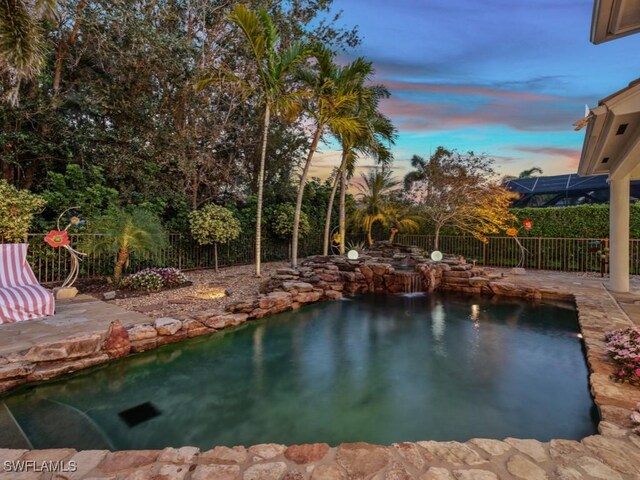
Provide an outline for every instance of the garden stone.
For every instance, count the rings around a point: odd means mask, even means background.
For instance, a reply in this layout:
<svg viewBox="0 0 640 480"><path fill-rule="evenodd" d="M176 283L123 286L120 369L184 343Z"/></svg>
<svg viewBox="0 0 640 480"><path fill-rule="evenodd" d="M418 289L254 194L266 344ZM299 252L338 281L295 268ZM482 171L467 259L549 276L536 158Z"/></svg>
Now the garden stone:
<svg viewBox="0 0 640 480"><path fill-rule="evenodd" d="M526 270L523 268L517 267L510 269L510 273L514 275L526 275Z"/></svg>
<svg viewBox="0 0 640 480"><path fill-rule="evenodd" d="M343 470L338 467L339 466L328 464L324 464L326 465L321 465L314 468L311 475L311 480L346 480L347 477Z"/></svg>
<svg viewBox="0 0 640 480"><path fill-rule="evenodd" d="M158 458L158 462L175 463L175 464L192 463L199 452L199 448L193 447L184 447L176 449L177 448L168 447L163 450Z"/></svg>
<svg viewBox="0 0 640 480"><path fill-rule="evenodd" d="M342 444L337 448L336 455L336 462L345 469L350 479L364 479L376 473L384 468L388 465L390 458L390 454L387 448L382 446L369 444L363 442Z"/></svg>
<svg viewBox="0 0 640 480"><path fill-rule="evenodd" d="M577 441L569 440L558 440L554 439L550 441L549 446L550 447L549 452L552 459L565 458L571 455L578 454L585 454L585 447Z"/></svg>
<svg viewBox="0 0 640 480"><path fill-rule="evenodd" d="M589 475L595 478L603 480L622 480L622 476L608 466L597 460L591 457L585 457L578 458L577 465Z"/></svg>
<svg viewBox="0 0 640 480"><path fill-rule="evenodd" d="M466 442L484 451L493 456L499 456L507 452L511 449L511 446L503 442L498 440L488 439L475 438Z"/></svg>
<svg viewBox="0 0 640 480"><path fill-rule="evenodd" d="M584 438L581 442L588 447L597 457L618 471L630 475L638 475L640 472L640 452L634 452L626 442L617 439L604 437L600 435L596 435Z"/></svg>
<svg viewBox="0 0 640 480"><path fill-rule="evenodd" d="M4 365L0 366L0 380L3 380L18 377L23 377L32 373L35 367L34 363L24 362L17 362Z"/></svg>
<svg viewBox="0 0 640 480"><path fill-rule="evenodd" d="M84 477L92 470L98 466L102 462L109 452L106 450L84 450L86 451L81 451L72 456L69 461L75 462L77 466L77 470L74 472L70 472L65 474L68 480L78 480Z"/></svg>
<svg viewBox="0 0 640 480"><path fill-rule="evenodd" d="M157 337L158 334L155 328L149 324L142 324L133 326L128 329L129 338L131 342L135 342L152 338Z"/></svg>
<svg viewBox="0 0 640 480"><path fill-rule="evenodd" d="M301 472L293 470L288 470L284 475L281 480L305 480L304 476Z"/></svg>
<svg viewBox="0 0 640 480"><path fill-rule="evenodd" d="M627 436L628 430L606 421L601 421L598 425L598 430L600 434L605 436L619 438L623 438Z"/></svg>
<svg viewBox="0 0 640 480"><path fill-rule="evenodd" d="M89 356L99 351L102 338L100 334L95 333L93 334L82 334L70 337L60 341L40 344L32 347L23 355L10 356L10 360L18 361L22 360L36 362L42 362L65 359L72 359Z"/></svg>
<svg viewBox="0 0 640 480"><path fill-rule="evenodd" d="M532 458L538 462L543 462L549 459L548 458L547 454L541 442L536 440L507 438L505 442L525 454Z"/></svg>
<svg viewBox="0 0 640 480"><path fill-rule="evenodd" d="M200 463L207 462L205 463L226 464L242 464L248 457L245 447L241 446L230 447L222 446L216 446L214 449L201 453L198 458Z"/></svg>
<svg viewBox="0 0 640 480"><path fill-rule="evenodd" d="M325 443L314 443L316 444L293 445L287 448L284 453L285 458L298 464L305 464L319 461L326 456L330 449L329 445Z"/></svg>
<svg viewBox="0 0 640 480"><path fill-rule="evenodd" d="M184 480L189 472L189 465L180 465L166 464L168 465L163 465L158 469L156 474L153 476L153 480Z"/></svg>
<svg viewBox="0 0 640 480"><path fill-rule="evenodd" d="M28 450L22 449L12 449L0 448L0 460L5 461L14 461L20 459L24 454L28 452Z"/></svg>
<svg viewBox="0 0 640 480"><path fill-rule="evenodd" d="M258 457L259 460L265 460L274 458L283 453L284 453L287 447L283 445L270 443L271 444L262 444L251 446L248 450L249 455L254 457Z"/></svg>
<svg viewBox="0 0 640 480"><path fill-rule="evenodd" d="M178 320L172 318L166 317L155 319L154 326L159 335L168 336L176 334L180 329L182 327L182 323Z"/></svg>
<svg viewBox="0 0 640 480"><path fill-rule="evenodd" d="M419 478L419 480L454 480L453 476L447 469L438 467L430 467L428 471Z"/></svg>
<svg viewBox="0 0 640 480"><path fill-rule="evenodd" d="M419 447L415 443L405 442L392 444L393 446L400 457L406 462L411 465L418 470L421 471L424 467L426 463L421 451Z"/></svg>
<svg viewBox="0 0 640 480"><path fill-rule="evenodd" d="M555 473L557 480L582 480L584 477L576 469L566 466L560 465L556 468Z"/></svg>
<svg viewBox="0 0 640 480"><path fill-rule="evenodd" d="M510 458L507 463L507 470L514 476L519 479L526 480L547 480L549 478L543 469L520 454L516 454Z"/></svg>
<svg viewBox="0 0 640 480"><path fill-rule="evenodd" d="M388 469L385 476L384 475L384 480L412 480L412 476L401 463L395 462L394 461Z"/></svg>
<svg viewBox="0 0 640 480"><path fill-rule="evenodd" d="M474 469L468 470L454 470L453 473L456 480L499 480L498 476L494 473L486 470Z"/></svg>
<svg viewBox="0 0 640 480"><path fill-rule="evenodd" d="M424 448L438 460L449 463L455 466L472 465L486 464L486 460L482 459L477 452L466 445L458 442L446 442L422 441L417 444Z"/></svg>
<svg viewBox="0 0 640 480"><path fill-rule="evenodd" d="M119 451L110 453L99 466L100 471L107 474L140 467L154 463L157 459L159 455L159 451L153 450L137 450L133 451Z"/></svg>
<svg viewBox="0 0 640 480"><path fill-rule="evenodd" d="M103 293L103 300L107 301L116 299L116 291L109 291L111 292L107 292Z"/></svg>
<svg viewBox="0 0 640 480"><path fill-rule="evenodd" d="M78 289L75 287L68 287L64 288L53 288L53 294L57 300L63 300L72 299L76 297L78 293Z"/></svg>
<svg viewBox="0 0 640 480"><path fill-rule="evenodd" d="M275 462L273 463L266 463L256 464L251 466L245 470L243 477L244 480L279 480L287 468L286 464L283 462Z"/></svg>
<svg viewBox="0 0 640 480"><path fill-rule="evenodd" d="M198 465L191 476L191 480L238 480L240 473L240 467L236 465Z"/></svg>
<svg viewBox="0 0 640 480"><path fill-rule="evenodd" d="M119 358L128 355L131 350L131 345L128 332L119 320L114 320L110 325L104 341L101 348L112 359Z"/></svg>

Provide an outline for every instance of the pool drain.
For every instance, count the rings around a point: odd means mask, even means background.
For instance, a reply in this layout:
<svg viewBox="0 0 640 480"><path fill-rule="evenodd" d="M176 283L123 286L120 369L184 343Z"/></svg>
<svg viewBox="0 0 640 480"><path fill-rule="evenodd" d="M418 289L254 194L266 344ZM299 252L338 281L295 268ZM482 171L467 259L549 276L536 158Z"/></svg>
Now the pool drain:
<svg viewBox="0 0 640 480"><path fill-rule="evenodd" d="M150 402L143 403L118 413L118 416L131 428L136 426L160 415L162 413Z"/></svg>

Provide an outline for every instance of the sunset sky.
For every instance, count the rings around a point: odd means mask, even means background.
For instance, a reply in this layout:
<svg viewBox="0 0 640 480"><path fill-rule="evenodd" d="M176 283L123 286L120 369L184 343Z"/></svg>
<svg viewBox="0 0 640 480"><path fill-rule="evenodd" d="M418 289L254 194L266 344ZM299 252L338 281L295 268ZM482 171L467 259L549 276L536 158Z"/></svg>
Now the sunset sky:
<svg viewBox="0 0 640 480"><path fill-rule="evenodd" d="M364 40L362 46L343 57L346 62L361 54L375 63L377 82L384 83L392 91L392 98L384 102L383 111L393 119L400 133L395 150L395 169L402 175L410 168L409 159L414 154L426 156L439 145L464 151L471 150L492 155L501 174L515 174L533 166L542 167L545 175L575 173L585 130L575 133L572 124L584 115L585 104L591 106L639 76L640 34L597 46L588 42L593 4L591 0L335 0L334 7L343 10L344 25L358 25ZM340 157L334 146L325 145L311 174L324 177ZM372 165L370 161L362 159L362 166Z"/></svg>

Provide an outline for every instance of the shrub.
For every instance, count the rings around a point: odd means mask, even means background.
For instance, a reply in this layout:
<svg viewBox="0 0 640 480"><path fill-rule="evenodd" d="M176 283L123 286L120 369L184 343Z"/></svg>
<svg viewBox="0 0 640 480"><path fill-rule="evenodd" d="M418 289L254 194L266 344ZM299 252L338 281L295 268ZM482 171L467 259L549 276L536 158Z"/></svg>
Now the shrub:
<svg viewBox="0 0 640 480"><path fill-rule="evenodd" d="M25 237L29 230L35 214L39 212L44 208L46 201L40 196L33 194L26 190L21 190L9 184L6 180L2 179L0 182L0 239L9 242L23 242Z"/></svg>
<svg viewBox="0 0 640 480"><path fill-rule="evenodd" d="M147 268L130 275L123 279L120 285L122 288L126 288L134 290L157 291L163 288L176 288L189 282L184 274L179 269L171 268Z"/></svg>
<svg viewBox="0 0 640 480"><path fill-rule="evenodd" d="M295 211L295 206L291 204L281 204L274 207L270 213L268 219L272 232L277 236L283 238L290 237L293 233L293 227ZM310 225L308 217L305 212L301 212L300 216L299 231L299 236L302 237L306 235L310 232Z"/></svg>
<svg viewBox="0 0 640 480"><path fill-rule="evenodd" d="M212 204L208 204L200 209L193 211L189 214L189 220L191 233L194 239L201 245L214 244L214 266L217 273L218 270L218 260L217 243L226 243L237 238L241 232L241 227L240 223L229 209Z"/></svg>
<svg viewBox="0 0 640 480"><path fill-rule="evenodd" d="M617 365L617 369L612 376L614 380L623 382L627 381L634 384L640 384L640 327L630 327L609 332L605 336L607 350L609 355Z"/></svg>
<svg viewBox="0 0 640 480"><path fill-rule="evenodd" d="M140 208L135 208L131 210L119 209L112 209L90 222L91 232L101 235L89 238L84 248L93 253L107 252L116 254L116 260L113 273L113 281L117 284L121 281L122 271L128 263L131 253L154 253L165 247L167 242L167 235L158 217L152 213Z"/></svg>
<svg viewBox="0 0 640 480"><path fill-rule="evenodd" d="M204 245L222 243L226 243L237 238L241 232L240 223L229 209L212 204L208 204L200 209L193 211L189 214L189 220L191 233L193 237L200 245Z"/></svg>

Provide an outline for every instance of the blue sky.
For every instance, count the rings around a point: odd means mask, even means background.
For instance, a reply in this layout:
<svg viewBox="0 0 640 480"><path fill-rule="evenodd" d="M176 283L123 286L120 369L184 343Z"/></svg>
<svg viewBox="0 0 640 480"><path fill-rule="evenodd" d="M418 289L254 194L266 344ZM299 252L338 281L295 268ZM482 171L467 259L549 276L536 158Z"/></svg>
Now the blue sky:
<svg viewBox="0 0 640 480"><path fill-rule="evenodd" d="M545 175L575 173L584 134L573 130L572 123L583 117L585 104L595 106L598 100L625 86L640 75L637 69L640 34L597 46L590 43L589 38L593 0L335 0L334 7L342 11L344 25L357 25L364 40L359 48L346 54L345 60L362 55L375 63L377 82L387 84L393 97L383 103L383 109L394 121L400 133L395 150L395 167L400 175L410 168L408 160L414 154L426 156L439 145L464 151L471 150L493 156L500 174L515 174L533 166L542 167ZM317 175L336 162L339 154L326 145L315 169ZM363 159L363 167L371 163Z"/></svg>

